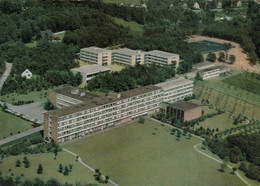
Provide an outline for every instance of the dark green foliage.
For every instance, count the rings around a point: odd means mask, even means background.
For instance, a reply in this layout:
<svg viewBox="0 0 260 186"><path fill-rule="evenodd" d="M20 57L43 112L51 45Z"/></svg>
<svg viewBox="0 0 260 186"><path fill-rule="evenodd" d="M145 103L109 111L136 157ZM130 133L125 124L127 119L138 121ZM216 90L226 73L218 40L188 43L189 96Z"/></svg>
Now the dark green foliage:
<svg viewBox="0 0 260 186"><path fill-rule="evenodd" d="M216 60L216 54L214 53L210 53L208 54L206 59L208 60L206 61L215 62Z"/></svg>
<svg viewBox="0 0 260 186"><path fill-rule="evenodd" d="M235 61L236 59L236 56L232 55L230 55L229 57L229 61L232 65Z"/></svg>
<svg viewBox="0 0 260 186"><path fill-rule="evenodd" d="M118 92L129 90L134 88L138 85L142 85L142 86L154 84L164 81L169 78L175 76L175 70L174 65L157 66L155 65L148 66L142 65L137 65L134 67L130 67L126 68L119 72L115 72L103 74L101 74L95 77L88 82L87 89L90 90L100 89L111 90Z"/></svg>
<svg viewBox="0 0 260 186"><path fill-rule="evenodd" d="M63 167L61 163L59 166L59 168L58 172L62 173L63 171Z"/></svg>
<svg viewBox="0 0 260 186"><path fill-rule="evenodd" d="M39 164L37 171L38 174L42 174L43 170L43 168L41 164Z"/></svg>
<svg viewBox="0 0 260 186"><path fill-rule="evenodd" d="M21 161L18 159L16 162L16 167L20 167L21 165Z"/></svg>
<svg viewBox="0 0 260 186"><path fill-rule="evenodd" d="M143 124L145 122L145 118L143 117L139 117L139 118L138 122Z"/></svg>
<svg viewBox="0 0 260 186"><path fill-rule="evenodd" d="M30 167L30 163L29 159L25 156L23 159L24 166L25 168L29 168Z"/></svg>
<svg viewBox="0 0 260 186"><path fill-rule="evenodd" d="M67 166L66 165L63 173L65 176L69 175L69 170Z"/></svg>
<svg viewBox="0 0 260 186"><path fill-rule="evenodd" d="M55 108L49 100L46 102L45 101L44 108L46 110L51 110L55 109Z"/></svg>
<svg viewBox="0 0 260 186"><path fill-rule="evenodd" d="M3 59L0 57L0 76L3 74L6 68L6 65Z"/></svg>
<svg viewBox="0 0 260 186"><path fill-rule="evenodd" d="M218 61L221 62L225 62L226 61L224 52L219 52L219 54Z"/></svg>
<svg viewBox="0 0 260 186"><path fill-rule="evenodd" d="M195 77L194 78L195 80L202 81L203 80L202 77L201 77L199 72L197 72Z"/></svg>

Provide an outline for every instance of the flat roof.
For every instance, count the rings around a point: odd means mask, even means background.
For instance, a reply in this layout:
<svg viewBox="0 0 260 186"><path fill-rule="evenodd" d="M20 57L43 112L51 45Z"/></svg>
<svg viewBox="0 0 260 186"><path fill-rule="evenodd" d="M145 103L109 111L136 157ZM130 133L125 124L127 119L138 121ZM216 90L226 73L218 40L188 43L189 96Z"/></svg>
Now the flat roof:
<svg viewBox="0 0 260 186"><path fill-rule="evenodd" d="M163 88L172 88L180 86L185 84L192 83L194 82L191 80L186 79L182 78L177 78L179 79L175 79L160 83L155 85L156 86Z"/></svg>
<svg viewBox="0 0 260 186"><path fill-rule="evenodd" d="M112 70L110 68L99 65L93 64L95 65L87 65L80 67L71 69L71 71L79 72L82 73L91 74L95 74L99 72L103 72Z"/></svg>
<svg viewBox="0 0 260 186"><path fill-rule="evenodd" d="M107 50L102 48L91 46L92 47L83 48L80 50L89 51L87 52L97 53L106 52Z"/></svg>
<svg viewBox="0 0 260 186"><path fill-rule="evenodd" d="M121 93L121 97L117 98L109 96L99 96L90 92L86 92L80 89L78 94L72 94L71 91L75 89L71 87L66 87L54 90L54 92L59 93L66 96L71 97L75 99L83 101L84 103L79 104L67 107L64 107L60 109L47 112L45 113L48 114L53 115L58 117L74 113L92 108L102 105L110 103L124 99L132 97L143 94L149 92L161 89L160 87L159 87L151 85L148 86L140 87L130 90L122 92ZM85 96L80 96L81 92L85 92Z"/></svg>
<svg viewBox="0 0 260 186"><path fill-rule="evenodd" d="M179 102L173 103L169 105L171 107L179 110L186 111L191 110L196 108L200 108L201 106L196 104L184 101Z"/></svg>
<svg viewBox="0 0 260 186"><path fill-rule="evenodd" d="M171 53L163 51L157 50L154 50L147 52L144 54L149 54L162 57L179 56L178 55L178 54Z"/></svg>
<svg viewBox="0 0 260 186"><path fill-rule="evenodd" d="M219 67L217 66L213 67L211 67L204 69L201 70L201 72L206 72L219 69Z"/></svg>
<svg viewBox="0 0 260 186"><path fill-rule="evenodd" d="M139 51L138 50L134 50L127 48L120 48L122 49L117 49L112 51L113 53L117 52L115 53L120 53L128 55L135 55L139 53Z"/></svg>

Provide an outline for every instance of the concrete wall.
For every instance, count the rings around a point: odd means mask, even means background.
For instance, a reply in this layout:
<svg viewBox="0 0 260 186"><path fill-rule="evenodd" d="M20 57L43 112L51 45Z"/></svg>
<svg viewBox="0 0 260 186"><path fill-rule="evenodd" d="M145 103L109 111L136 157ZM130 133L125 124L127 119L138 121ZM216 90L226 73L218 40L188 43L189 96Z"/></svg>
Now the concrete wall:
<svg viewBox="0 0 260 186"><path fill-rule="evenodd" d="M202 107L200 107L190 110L184 112L184 121L189 121L195 119L196 119L202 116Z"/></svg>
<svg viewBox="0 0 260 186"><path fill-rule="evenodd" d="M53 106L54 105L56 108L57 106L57 93L52 91L51 90L49 97L49 99Z"/></svg>

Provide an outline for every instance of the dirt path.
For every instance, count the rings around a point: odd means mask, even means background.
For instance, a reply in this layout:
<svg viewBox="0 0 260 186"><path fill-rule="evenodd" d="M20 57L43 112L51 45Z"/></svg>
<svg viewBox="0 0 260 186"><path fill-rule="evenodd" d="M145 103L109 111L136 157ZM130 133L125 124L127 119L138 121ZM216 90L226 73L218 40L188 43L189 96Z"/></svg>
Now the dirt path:
<svg viewBox="0 0 260 186"><path fill-rule="evenodd" d="M0 76L0 92L2 88L5 81L9 75L12 67L12 63L6 63L6 69L2 76L1 78Z"/></svg>
<svg viewBox="0 0 260 186"><path fill-rule="evenodd" d="M230 43L236 48L231 48L228 52L229 55L234 55L236 56L236 60L234 64L230 66L240 70L247 70L251 72L254 72L259 73L260 71L260 65L255 65L253 66L249 64L249 59L248 61L247 56L244 52L243 54L243 50L240 45L240 44L230 41L221 39L204 36L197 35L193 35L186 41L190 42L194 42L202 40L207 40L220 43ZM218 52L214 52L217 54L218 54Z"/></svg>

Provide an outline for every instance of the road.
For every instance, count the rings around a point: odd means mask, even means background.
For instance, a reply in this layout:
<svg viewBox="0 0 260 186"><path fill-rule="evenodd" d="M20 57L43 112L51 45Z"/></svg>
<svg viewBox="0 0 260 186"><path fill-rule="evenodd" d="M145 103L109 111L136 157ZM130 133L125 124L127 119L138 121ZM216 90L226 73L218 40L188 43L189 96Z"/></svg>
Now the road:
<svg viewBox="0 0 260 186"><path fill-rule="evenodd" d="M64 147L62 149L72 155L76 157L78 156L78 162L90 170L95 173L95 170L91 167L83 162L79 156L71 151L70 152L67 148L66 150ZM114 182L113 181L109 179L108 182L115 186L120 186ZM106 176L102 175L102 178L105 179L105 177Z"/></svg>
<svg viewBox="0 0 260 186"><path fill-rule="evenodd" d="M43 130L43 126L39 126L41 127L37 127L26 131L19 134L14 135L10 137L6 138L2 140L0 140L0 146L2 145L18 139L32 134Z"/></svg>
<svg viewBox="0 0 260 186"><path fill-rule="evenodd" d="M0 92L2 88L5 81L9 75L12 67L12 63L6 63L6 69L3 75L0 79Z"/></svg>

